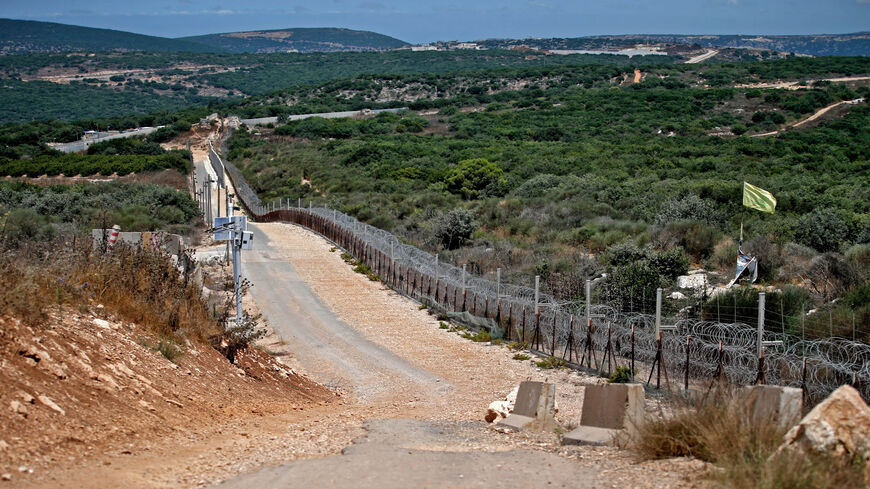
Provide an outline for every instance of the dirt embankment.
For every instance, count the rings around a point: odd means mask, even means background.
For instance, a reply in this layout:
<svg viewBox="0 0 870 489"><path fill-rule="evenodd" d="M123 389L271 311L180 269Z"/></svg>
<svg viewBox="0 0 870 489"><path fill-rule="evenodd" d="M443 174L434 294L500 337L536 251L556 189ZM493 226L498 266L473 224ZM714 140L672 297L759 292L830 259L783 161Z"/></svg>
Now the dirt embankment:
<svg viewBox="0 0 870 489"><path fill-rule="evenodd" d="M64 470L103 459L102 465L111 465L113 457L124 458L172 446L177 447L225 425L231 420L291 412L337 399L333 393L286 368L260 349L250 349L237 356L235 366L207 344L189 343L174 347L131 323L114 318L98 306L87 310L64 309L40 326L27 326L8 316L0 318L0 462L0 475L14 486L79 487L83 485L64 479Z"/></svg>

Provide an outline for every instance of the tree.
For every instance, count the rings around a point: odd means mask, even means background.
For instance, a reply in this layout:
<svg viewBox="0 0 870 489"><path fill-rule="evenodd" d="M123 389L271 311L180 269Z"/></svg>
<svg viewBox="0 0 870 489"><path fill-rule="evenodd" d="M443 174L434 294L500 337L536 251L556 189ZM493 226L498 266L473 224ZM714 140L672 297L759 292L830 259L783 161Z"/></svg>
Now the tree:
<svg viewBox="0 0 870 489"><path fill-rule="evenodd" d="M800 243L813 248L820 252L836 251L842 242L847 241L849 229L844 220L833 209L817 209L812 212L801 217L795 234L796 240Z"/></svg>
<svg viewBox="0 0 870 489"><path fill-rule="evenodd" d="M462 160L450 171L445 180L448 190L453 193L457 193L462 195L467 199L473 199L477 197L480 192L490 184L496 181L503 172L498 166L484 158L473 158L475 159Z"/></svg>
<svg viewBox="0 0 870 489"><path fill-rule="evenodd" d="M459 208L442 215L436 220L434 234L439 243L448 249L454 249L463 245L471 236L477 228L478 225L474 218L472 212L466 209Z"/></svg>

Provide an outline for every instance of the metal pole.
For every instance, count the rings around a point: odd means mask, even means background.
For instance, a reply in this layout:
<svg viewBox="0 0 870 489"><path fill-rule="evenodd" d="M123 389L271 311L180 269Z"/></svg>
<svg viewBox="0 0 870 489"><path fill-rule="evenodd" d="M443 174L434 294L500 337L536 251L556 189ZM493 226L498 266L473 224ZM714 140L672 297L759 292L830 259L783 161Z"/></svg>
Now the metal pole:
<svg viewBox="0 0 870 489"><path fill-rule="evenodd" d="M765 306L765 292L759 293L758 313L757 336L757 357L761 359L763 352L763 340L764 328Z"/></svg>
<svg viewBox="0 0 870 489"><path fill-rule="evenodd" d="M233 241L233 259L234 281L236 308L236 320L237 324L241 324L242 318L241 276L241 263L240 259L241 237L241 232L239 232L239 237L234 230L231 234L231 237Z"/></svg>
<svg viewBox="0 0 870 489"><path fill-rule="evenodd" d="M467 265L463 263L462 268L462 285L463 293L465 292L466 288L466 269Z"/></svg>
<svg viewBox="0 0 870 489"><path fill-rule="evenodd" d="M656 295L656 302L655 331L656 337L659 337L661 329L661 322L662 300L662 288L657 288Z"/></svg>
<svg viewBox="0 0 870 489"><path fill-rule="evenodd" d="M585 288L586 300L586 322L588 328L591 324L591 280L586 280Z"/></svg>
<svg viewBox="0 0 870 489"><path fill-rule="evenodd" d="M540 280L540 276L536 274L535 279L535 314L537 315L539 312L539 296Z"/></svg>
<svg viewBox="0 0 870 489"><path fill-rule="evenodd" d="M299 197L298 200L297 204L297 208L301 208L301 197Z"/></svg>
<svg viewBox="0 0 870 489"><path fill-rule="evenodd" d="M497 288L496 292L497 292L496 298L500 300L500 294L501 278L502 268L497 268Z"/></svg>
<svg viewBox="0 0 870 489"><path fill-rule="evenodd" d="M439 257L436 253L435 258L435 266L434 264L435 270L435 279L438 280L439 276Z"/></svg>

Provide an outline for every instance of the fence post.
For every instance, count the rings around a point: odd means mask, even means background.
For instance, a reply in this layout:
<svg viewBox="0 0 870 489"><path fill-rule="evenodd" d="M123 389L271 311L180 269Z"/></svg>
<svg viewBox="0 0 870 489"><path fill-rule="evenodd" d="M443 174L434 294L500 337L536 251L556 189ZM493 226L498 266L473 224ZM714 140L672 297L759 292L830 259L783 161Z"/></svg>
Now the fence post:
<svg viewBox="0 0 870 489"><path fill-rule="evenodd" d="M497 281L496 296L499 301L500 301L500 294L501 278L502 268L497 268ZM853 315L853 324L854 322L854 313Z"/></svg>
<svg viewBox="0 0 870 489"><path fill-rule="evenodd" d="M586 302L586 320L587 328L591 326L591 280L586 280L585 288Z"/></svg>
<svg viewBox="0 0 870 489"><path fill-rule="evenodd" d="M301 197L299 197L297 201L297 208L300 208L301 210Z"/></svg>
<svg viewBox="0 0 870 489"><path fill-rule="evenodd" d="M764 330L765 308L765 292L759 293L758 312L757 335L757 357L760 359L763 353L763 338Z"/></svg>
<svg viewBox="0 0 870 489"><path fill-rule="evenodd" d="M539 312L539 294L540 280L540 276L536 274L535 279L535 313L538 314Z"/></svg>
<svg viewBox="0 0 870 489"><path fill-rule="evenodd" d="M661 323L662 301L662 288L657 288L656 294L656 298L655 333L657 338L659 338L661 330Z"/></svg>

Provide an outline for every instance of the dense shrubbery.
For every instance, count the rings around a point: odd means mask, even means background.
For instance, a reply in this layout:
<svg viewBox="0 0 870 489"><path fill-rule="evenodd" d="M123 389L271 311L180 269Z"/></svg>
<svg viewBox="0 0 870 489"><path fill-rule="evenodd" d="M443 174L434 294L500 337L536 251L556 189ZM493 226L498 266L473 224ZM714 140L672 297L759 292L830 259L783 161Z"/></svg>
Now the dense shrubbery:
<svg viewBox="0 0 870 489"><path fill-rule="evenodd" d="M164 186L145 184L113 183L60 185L44 187L23 183L0 182L0 209L10 212L4 230L4 238L17 240L53 235L55 226L63 223L82 228L103 228L118 224L126 231L146 231L163 230L183 234L187 232L191 221L199 212L196 204L187 193Z"/></svg>
<svg viewBox="0 0 870 489"><path fill-rule="evenodd" d="M189 170L190 162L183 154L177 153L156 155L122 155L116 156L100 154L94 154L82 155L78 154L44 155L27 160L13 160L0 158L0 174L14 177L26 175L33 177L44 175L54 176L59 175L71 176L80 175L84 176L97 175L127 174L172 169L185 173Z"/></svg>

